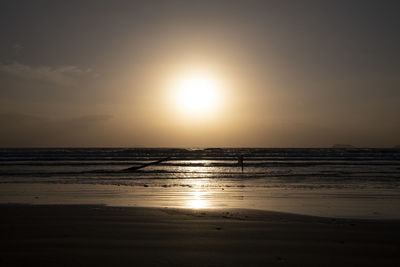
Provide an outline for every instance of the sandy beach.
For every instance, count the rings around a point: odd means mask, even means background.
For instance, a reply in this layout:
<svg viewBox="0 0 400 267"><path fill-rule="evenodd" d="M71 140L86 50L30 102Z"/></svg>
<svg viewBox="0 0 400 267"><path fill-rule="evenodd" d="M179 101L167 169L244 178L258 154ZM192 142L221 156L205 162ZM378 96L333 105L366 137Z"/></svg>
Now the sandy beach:
<svg viewBox="0 0 400 267"><path fill-rule="evenodd" d="M0 240L0 266L240 266L400 266L400 221L370 220L338 219L306 216L274 212L237 209L186 209L109 207L97 205L28 205L6 204L0 206L0 221L2 232Z"/></svg>

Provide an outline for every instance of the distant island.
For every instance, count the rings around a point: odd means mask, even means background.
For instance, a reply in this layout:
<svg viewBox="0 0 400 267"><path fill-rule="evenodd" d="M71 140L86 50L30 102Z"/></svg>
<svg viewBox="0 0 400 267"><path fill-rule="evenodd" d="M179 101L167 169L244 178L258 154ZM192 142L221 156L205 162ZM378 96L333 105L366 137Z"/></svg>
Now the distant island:
<svg viewBox="0 0 400 267"><path fill-rule="evenodd" d="M333 148L356 148L354 146L347 144L336 144L331 147Z"/></svg>

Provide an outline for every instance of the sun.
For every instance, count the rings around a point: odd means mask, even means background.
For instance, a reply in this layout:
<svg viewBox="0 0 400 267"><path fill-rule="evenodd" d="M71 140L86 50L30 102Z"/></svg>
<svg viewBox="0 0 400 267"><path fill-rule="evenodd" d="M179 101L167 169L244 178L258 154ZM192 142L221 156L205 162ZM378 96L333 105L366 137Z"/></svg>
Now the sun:
<svg viewBox="0 0 400 267"><path fill-rule="evenodd" d="M175 86L176 90L175 101L177 106L182 112L187 113L193 115L202 115L211 113L215 110L218 105L220 87L216 79L211 75L203 73L192 73L186 74L179 78Z"/></svg>

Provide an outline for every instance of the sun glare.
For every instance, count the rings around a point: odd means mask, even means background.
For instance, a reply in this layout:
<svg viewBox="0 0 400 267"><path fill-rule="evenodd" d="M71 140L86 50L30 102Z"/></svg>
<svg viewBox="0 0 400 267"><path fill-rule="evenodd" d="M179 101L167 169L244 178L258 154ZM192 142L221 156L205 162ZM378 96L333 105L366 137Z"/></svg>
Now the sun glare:
<svg viewBox="0 0 400 267"><path fill-rule="evenodd" d="M177 105L181 111L187 113L200 115L209 113L217 107L218 103L219 90L219 86L216 80L212 76L203 74L192 74L183 76L177 83L176 88L176 99Z"/></svg>

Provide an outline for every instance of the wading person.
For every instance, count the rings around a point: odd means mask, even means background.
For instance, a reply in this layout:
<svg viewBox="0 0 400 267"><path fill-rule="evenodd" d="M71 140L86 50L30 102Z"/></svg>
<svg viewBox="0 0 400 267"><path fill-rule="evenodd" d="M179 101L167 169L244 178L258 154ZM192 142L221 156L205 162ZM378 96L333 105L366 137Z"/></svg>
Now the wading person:
<svg viewBox="0 0 400 267"><path fill-rule="evenodd" d="M244 159L243 155L239 155L238 158L238 165L241 166L242 172L243 174L244 168L244 164L243 160L244 162L243 157Z"/></svg>

